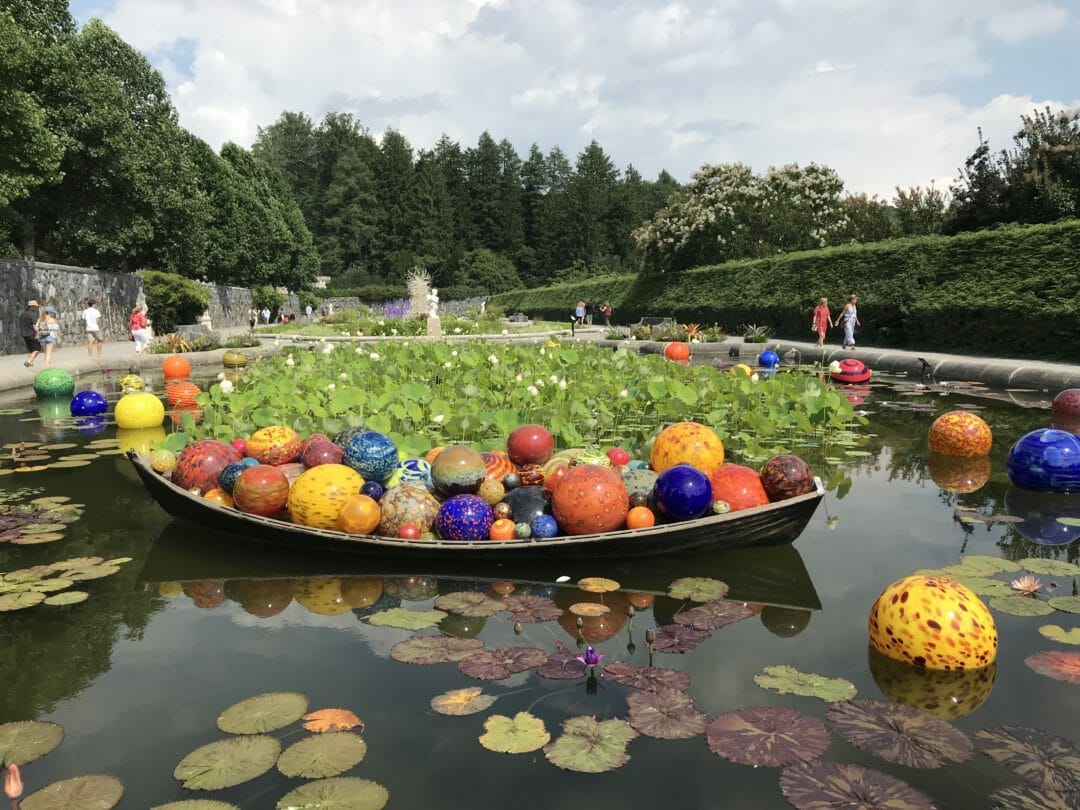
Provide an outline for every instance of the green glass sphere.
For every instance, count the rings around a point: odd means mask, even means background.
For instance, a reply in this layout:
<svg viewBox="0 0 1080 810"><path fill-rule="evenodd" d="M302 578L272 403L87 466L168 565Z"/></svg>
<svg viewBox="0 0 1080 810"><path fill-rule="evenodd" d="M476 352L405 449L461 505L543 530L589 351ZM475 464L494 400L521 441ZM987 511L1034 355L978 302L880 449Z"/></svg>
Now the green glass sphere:
<svg viewBox="0 0 1080 810"><path fill-rule="evenodd" d="M57 368L49 368L41 371L34 377L34 389L38 396L45 397L52 397L69 396L74 392L75 381L71 374L65 370Z"/></svg>

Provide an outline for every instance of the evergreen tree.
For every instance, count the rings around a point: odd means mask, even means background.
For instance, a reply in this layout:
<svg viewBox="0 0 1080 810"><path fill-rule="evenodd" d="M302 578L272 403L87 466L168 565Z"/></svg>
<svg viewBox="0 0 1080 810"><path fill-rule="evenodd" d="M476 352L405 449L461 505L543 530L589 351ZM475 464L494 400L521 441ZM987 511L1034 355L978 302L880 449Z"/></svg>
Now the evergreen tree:
<svg viewBox="0 0 1080 810"><path fill-rule="evenodd" d="M471 234L472 228L467 175L464 154L459 144L443 134L435 145L434 160L444 179L449 196L452 211L453 225L453 241L455 250L461 250L472 241Z"/></svg>
<svg viewBox="0 0 1080 810"><path fill-rule="evenodd" d="M252 153L280 171L291 189L296 200L308 223L315 225L318 221L317 202L319 194L320 163L313 123L307 115L298 112L284 111L274 123L266 127L259 127L256 140L252 147Z"/></svg>
<svg viewBox="0 0 1080 810"><path fill-rule="evenodd" d="M569 186L569 203L574 227L570 235L572 247L572 259L580 260L591 269L604 257L612 253L610 234L611 219L618 172L611 160L594 139L578 157L574 174Z"/></svg>
<svg viewBox="0 0 1080 810"><path fill-rule="evenodd" d="M503 246L503 214L501 209L504 199L502 184L502 156L498 145L486 130L480 135L477 146L467 151L465 160L471 220L471 245L497 250Z"/></svg>
<svg viewBox="0 0 1080 810"><path fill-rule="evenodd" d="M524 243L524 232L522 212L522 163L513 146L508 140L504 139L499 144L501 164L500 169L500 194L501 200L498 233L498 249L508 256L515 256Z"/></svg>
<svg viewBox="0 0 1080 810"><path fill-rule="evenodd" d="M1007 221L1006 200L1007 182L1001 162L992 154L980 128L978 132L979 144L967 160L952 188L952 201L943 231L948 234L984 228Z"/></svg>
<svg viewBox="0 0 1080 810"><path fill-rule="evenodd" d="M375 265L375 242L380 221L374 174L361 145L353 142L337 159L324 195L322 229L319 245L319 254L323 269L329 276L336 277L355 267L370 268Z"/></svg>
<svg viewBox="0 0 1080 810"><path fill-rule="evenodd" d="M543 207L548 188L548 176L546 159L538 145L533 143L530 148L529 156L522 166L521 173L521 202L523 233L523 247L518 253L516 262L522 282L529 287L541 285L543 278L540 259L543 238Z"/></svg>
<svg viewBox="0 0 1080 810"><path fill-rule="evenodd" d="M540 268L545 278L553 278L557 270L569 266L573 258L573 249L570 232L574 224L569 195L569 188L573 172L571 164L559 147L553 147L549 152L546 162L548 191L544 199L541 211Z"/></svg>
<svg viewBox="0 0 1080 810"><path fill-rule="evenodd" d="M383 276L396 282L403 282L406 274L412 266L415 228L414 211L415 176L412 147L405 137L395 130L388 129L383 137L375 173L375 182L379 213L379 227L376 242L377 252L381 259Z"/></svg>
<svg viewBox="0 0 1080 810"><path fill-rule="evenodd" d="M433 154L429 152L421 152L418 157L415 176L416 188L414 199L416 231L414 238L414 248L417 254L417 263L430 272L433 280L438 281L444 276L453 248L454 224L450 197L445 180Z"/></svg>

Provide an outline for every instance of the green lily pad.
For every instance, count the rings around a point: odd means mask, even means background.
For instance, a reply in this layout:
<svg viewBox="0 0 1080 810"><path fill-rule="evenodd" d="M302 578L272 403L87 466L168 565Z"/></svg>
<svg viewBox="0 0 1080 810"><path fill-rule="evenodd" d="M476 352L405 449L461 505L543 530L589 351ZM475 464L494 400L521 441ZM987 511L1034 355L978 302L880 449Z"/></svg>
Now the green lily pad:
<svg viewBox="0 0 1080 810"><path fill-rule="evenodd" d="M21 801L20 806L21 810L109 810L118 804L123 794L123 786L119 779L107 775L91 775L71 778L53 783L37 791Z"/></svg>
<svg viewBox="0 0 1080 810"><path fill-rule="evenodd" d="M1076 645L1080 645L1080 628L1074 628L1067 630L1057 625L1044 625L1039 628L1039 632L1045 637L1053 641L1065 644Z"/></svg>
<svg viewBox="0 0 1080 810"><path fill-rule="evenodd" d="M960 565L969 570L974 575L988 574L1006 572L1016 572L1021 570L1021 566L1013 561L988 555L969 555L961 557Z"/></svg>
<svg viewBox="0 0 1080 810"><path fill-rule="evenodd" d="M493 616L503 609L503 605L498 601L482 593L465 591L463 592L455 592L441 595L434 600L435 608L464 616L476 618Z"/></svg>
<svg viewBox="0 0 1080 810"><path fill-rule="evenodd" d="M197 790L216 790L235 786L254 779L270 770L278 759L281 749L280 742L272 737L261 735L250 735L229 738L204 745L184 757L174 770L174 777L182 782L185 788Z"/></svg>
<svg viewBox="0 0 1080 810"><path fill-rule="evenodd" d="M217 719L218 728L227 733L234 734L259 734L279 729L299 720L308 709L308 699L304 694L291 692L279 692L262 694L243 700L226 709Z"/></svg>
<svg viewBox="0 0 1080 810"><path fill-rule="evenodd" d="M527 712L519 712L512 718L501 715L491 715L484 723L485 733L479 737L480 744L489 750L500 753L520 754L538 750L547 744L551 738L542 720Z"/></svg>
<svg viewBox="0 0 1080 810"><path fill-rule="evenodd" d="M703 603L721 599L729 592L729 586L718 579L698 577L688 577L675 580L669 587L667 594L673 598L682 599Z"/></svg>
<svg viewBox="0 0 1080 810"><path fill-rule="evenodd" d="M63 578L52 578L35 583L30 586L32 590L43 593L52 593L64 590L72 586L75 583L71 580Z"/></svg>
<svg viewBox="0 0 1080 810"><path fill-rule="evenodd" d="M6 768L9 764L24 765L52 752L62 741L65 736L62 727L56 723L37 721L9 722L0 726L0 765Z"/></svg>
<svg viewBox="0 0 1080 810"><path fill-rule="evenodd" d="M1003 581L986 577L957 577L956 581L967 587L974 593L979 596L1008 596L1013 595L1013 591L1008 582Z"/></svg>
<svg viewBox="0 0 1080 810"><path fill-rule="evenodd" d="M1073 527L1080 526L1080 518L1072 517L1059 517L1055 519L1060 524Z"/></svg>
<svg viewBox="0 0 1080 810"><path fill-rule="evenodd" d="M186 800L169 803L152 807L151 810L239 810L239 808L232 804L215 800L203 800L196 799L192 800Z"/></svg>
<svg viewBox="0 0 1080 810"><path fill-rule="evenodd" d="M82 591L66 591L49 596L44 599L44 604L52 606L67 606L81 603L88 599L89 594Z"/></svg>
<svg viewBox="0 0 1080 810"><path fill-rule="evenodd" d="M380 810L385 807L389 799L389 793L386 788L370 780L353 777L338 777L308 782L287 794L276 804L276 810Z"/></svg>
<svg viewBox="0 0 1080 810"><path fill-rule="evenodd" d="M0 612L13 611L33 607L43 602L45 598L44 594L34 591L23 591L25 592L8 593L0 596Z"/></svg>
<svg viewBox="0 0 1080 810"><path fill-rule="evenodd" d="M60 523L54 523L48 524L40 523L38 524L33 524L22 527L21 532L28 534L61 532L66 528L66 524Z"/></svg>
<svg viewBox="0 0 1080 810"><path fill-rule="evenodd" d="M14 545L31 545L44 544L58 541L64 539L64 534L57 532L46 532L48 533L24 534L17 538L13 538L10 542Z"/></svg>
<svg viewBox="0 0 1080 810"><path fill-rule="evenodd" d="M1076 596L1061 596L1048 599L1048 604L1056 610L1072 613L1080 613L1080 597Z"/></svg>
<svg viewBox="0 0 1080 810"><path fill-rule="evenodd" d="M754 681L759 687L775 691L781 694L793 694L811 697L816 697L829 702L833 702L852 699L857 693L856 687L849 681L839 678L830 678L814 673L804 673L786 665L765 666L762 675L754 676Z"/></svg>
<svg viewBox="0 0 1080 810"><path fill-rule="evenodd" d="M484 694L481 687L469 687L449 691L436 696L431 701L431 708L438 713L450 716L464 716L474 714L489 708L496 700L496 696Z"/></svg>
<svg viewBox="0 0 1080 810"><path fill-rule="evenodd" d="M1054 609L1049 603L1030 597L1016 595L1012 596L1001 596L993 597L989 603L990 607L1001 612L1017 616L1044 616L1053 613Z"/></svg>
<svg viewBox="0 0 1080 810"><path fill-rule="evenodd" d="M592 716L579 716L565 720L562 725L563 734L544 748L545 756L552 764L564 769L584 773L600 773L616 769L630 760L626 750L627 744L639 735L626 720L612 719L599 722Z"/></svg>
<svg viewBox="0 0 1080 810"><path fill-rule="evenodd" d="M71 570L66 574L67 578L77 581L82 581L98 579L117 574L121 569L117 566L102 564L99 565Z"/></svg>
<svg viewBox="0 0 1080 810"><path fill-rule="evenodd" d="M308 779L316 779L340 775L362 761L366 753L367 746L364 740L356 734L347 732L328 732L303 739L286 749L281 755L277 763L278 770L288 777L300 777Z"/></svg>
<svg viewBox="0 0 1080 810"><path fill-rule="evenodd" d="M438 610L418 611L400 607L396 607L373 614L368 617L368 622L374 625L390 627L415 631L434 626L448 615L445 611Z"/></svg>
<svg viewBox="0 0 1080 810"><path fill-rule="evenodd" d="M1069 562L1052 559L1036 558L1027 558L1019 561L1024 570L1036 574L1041 574L1049 576L1080 576L1080 566Z"/></svg>
<svg viewBox="0 0 1080 810"><path fill-rule="evenodd" d="M100 557L75 557L60 562L52 563L52 567L60 571L79 569L83 569L96 566L104 562L104 559Z"/></svg>

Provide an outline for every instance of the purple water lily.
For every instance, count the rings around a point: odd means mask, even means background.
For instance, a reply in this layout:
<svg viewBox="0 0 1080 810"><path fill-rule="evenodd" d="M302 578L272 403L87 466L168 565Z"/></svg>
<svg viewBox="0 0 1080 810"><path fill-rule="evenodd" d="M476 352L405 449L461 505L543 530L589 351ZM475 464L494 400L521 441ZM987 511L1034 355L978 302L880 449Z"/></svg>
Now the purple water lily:
<svg viewBox="0 0 1080 810"><path fill-rule="evenodd" d="M600 665L604 658L604 654L596 652L591 645L586 647L585 654L576 656L578 662L587 667L594 668Z"/></svg>

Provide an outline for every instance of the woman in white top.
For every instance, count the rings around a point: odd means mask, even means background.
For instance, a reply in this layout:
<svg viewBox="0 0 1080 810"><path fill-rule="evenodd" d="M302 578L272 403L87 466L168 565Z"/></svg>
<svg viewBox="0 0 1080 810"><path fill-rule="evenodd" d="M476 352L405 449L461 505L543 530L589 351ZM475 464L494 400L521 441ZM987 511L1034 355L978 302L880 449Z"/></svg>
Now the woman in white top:
<svg viewBox="0 0 1080 810"><path fill-rule="evenodd" d="M60 337L60 325L57 317L57 310L51 306L45 306L37 325L39 340L44 349L46 367L50 364L52 351L57 347Z"/></svg>
<svg viewBox="0 0 1080 810"><path fill-rule="evenodd" d="M855 346L855 330L856 326L861 326L861 322L858 318L857 305L857 296L851 295L848 302L844 307L840 316L844 329L844 335L843 344L844 348L853 349Z"/></svg>

